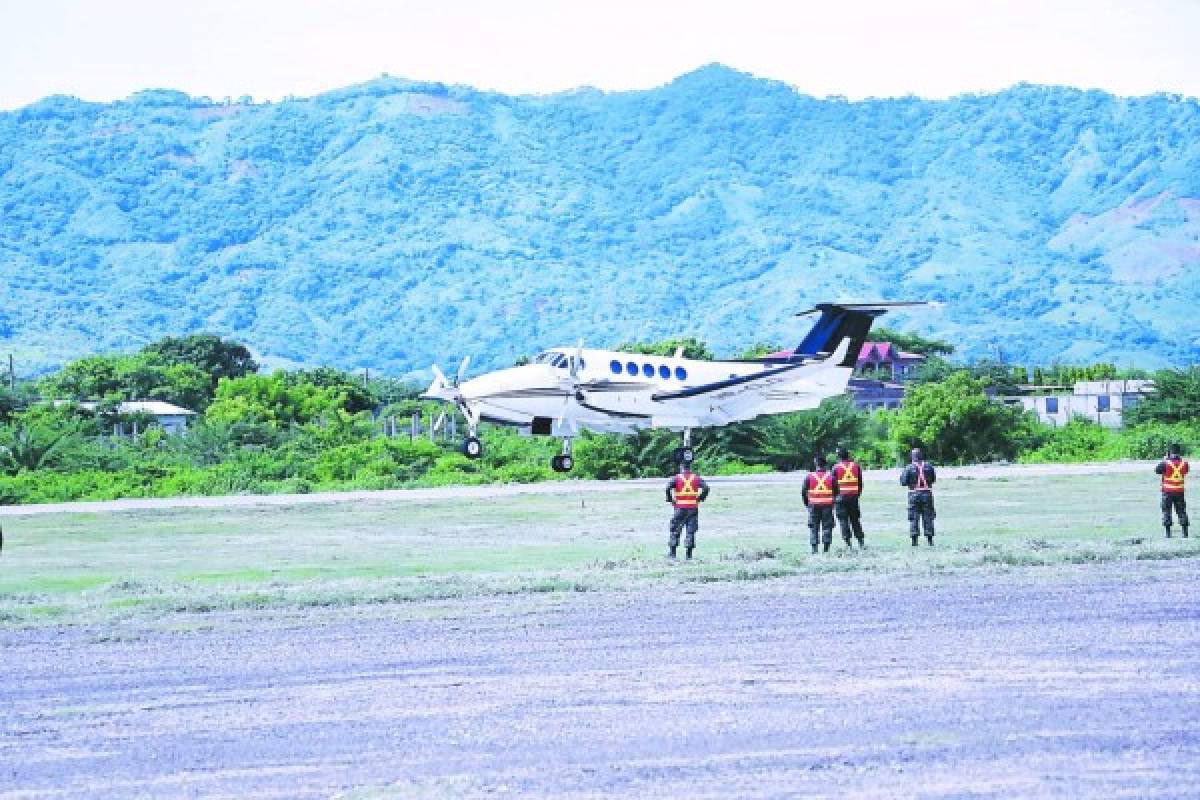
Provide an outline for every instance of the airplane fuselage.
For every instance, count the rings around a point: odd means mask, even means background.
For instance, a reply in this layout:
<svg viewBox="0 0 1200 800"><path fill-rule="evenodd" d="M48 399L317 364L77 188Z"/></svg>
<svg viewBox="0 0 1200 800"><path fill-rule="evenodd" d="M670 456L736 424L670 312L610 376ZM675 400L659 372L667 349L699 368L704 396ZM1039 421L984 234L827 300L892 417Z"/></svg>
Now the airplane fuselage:
<svg viewBox="0 0 1200 800"><path fill-rule="evenodd" d="M726 424L766 414L815 408L823 398L843 392L852 370L817 362L807 365L729 361L710 361L566 347L544 351L531 364L495 371L465 382L458 389L463 400L485 421L529 428L534 433L568 437L582 430L628 433L645 428L658 427L678 430ZM739 388L747 380L764 383L759 391L748 393ZM724 382L730 387L693 395L688 392Z"/></svg>

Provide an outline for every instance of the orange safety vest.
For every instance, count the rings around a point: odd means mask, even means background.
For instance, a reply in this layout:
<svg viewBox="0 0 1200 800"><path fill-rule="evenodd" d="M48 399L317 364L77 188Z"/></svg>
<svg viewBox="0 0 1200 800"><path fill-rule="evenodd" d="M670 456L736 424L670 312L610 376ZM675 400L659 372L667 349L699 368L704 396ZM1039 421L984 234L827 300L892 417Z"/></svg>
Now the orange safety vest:
<svg viewBox="0 0 1200 800"><path fill-rule="evenodd" d="M1168 459L1163 462L1164 466L1162 477L1162 493L1167 494L1180 494L1184 493L1185 476L1189 473L1189 463L1181 459Z"/></svg>
<svg viewBox="0 0 1200 800"><path fill-rule="evenodd" d="M928 483L924 472L925 462L915 462L917 479L912 491L932 491L932 487Z"/></svg>
<svg viewBox="0 0 1200 800"><path fill-rule="evenodd" d="M861 467L853 461L840 461L834 467L834 474L837 480L840 494L847 497L858 496L861 491Z"/></svg>
<svg viewBox="0 0 1200 800"><path fill-rule="evenodd" d="M807 478L808 498L810 506L832 506L834 497L831 482L834 476L828 471L810 472Z"/></svg>
<svg viewBox="0 0 1200 800"><path fill-rule="evenodd" d="M699 503L700 487L700 476L694 473L689 472L676 475L674 485L674 500L673 504L675 508L697 508Z"/></svg>

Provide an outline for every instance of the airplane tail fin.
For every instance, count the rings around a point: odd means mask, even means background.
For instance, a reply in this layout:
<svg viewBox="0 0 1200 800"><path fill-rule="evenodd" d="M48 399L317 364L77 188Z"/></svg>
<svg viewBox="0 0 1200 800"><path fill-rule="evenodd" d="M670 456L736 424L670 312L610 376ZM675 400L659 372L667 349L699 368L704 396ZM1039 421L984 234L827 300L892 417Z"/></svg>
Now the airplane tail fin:
<svg viewBox="0 0 1200 800"><path fill-rule="evenodd" d="M822 303L796 316L803 316L820 312L820 316L788 361L798 361L819 358L826 358L839 351L844 353L837 366L854 367L875 319L893 308L924 305L923 301L864 304ZM841 350L840 346L847 339L851 340L846 350Z"/></svg>

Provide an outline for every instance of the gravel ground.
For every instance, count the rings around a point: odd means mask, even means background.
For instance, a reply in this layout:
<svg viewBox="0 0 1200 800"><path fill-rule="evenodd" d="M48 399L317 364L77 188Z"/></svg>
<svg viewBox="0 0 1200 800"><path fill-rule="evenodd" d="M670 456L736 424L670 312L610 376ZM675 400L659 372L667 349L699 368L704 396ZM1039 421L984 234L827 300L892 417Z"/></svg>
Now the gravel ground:
<svg viewBox="0 0 1200 800"><path fill-rule="evenodd" d="M6 676L0 691L0 797L445 797L449 796L662 797L897 796L918 797L1200 797L1200 604L1194 560L962 573L933 579L841 575L700 586L681 592L558 595L298 612L176 615L120 628L47 628L0 631Z"/></svg>

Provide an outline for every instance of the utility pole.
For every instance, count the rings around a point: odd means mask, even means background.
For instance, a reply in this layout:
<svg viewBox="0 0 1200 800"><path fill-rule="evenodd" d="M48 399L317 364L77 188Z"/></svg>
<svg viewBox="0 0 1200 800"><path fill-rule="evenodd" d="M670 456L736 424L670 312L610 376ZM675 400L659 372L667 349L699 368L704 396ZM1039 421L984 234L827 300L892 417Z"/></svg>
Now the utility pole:
<svg viewBox="0 0 1200 800"><path fill-rule="evenodd" d="M9 381L10 391L15 392L15 375L13 354L10 353L8 358L9 374Z"/></svg>

